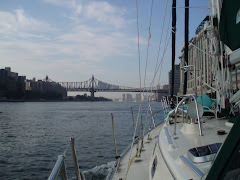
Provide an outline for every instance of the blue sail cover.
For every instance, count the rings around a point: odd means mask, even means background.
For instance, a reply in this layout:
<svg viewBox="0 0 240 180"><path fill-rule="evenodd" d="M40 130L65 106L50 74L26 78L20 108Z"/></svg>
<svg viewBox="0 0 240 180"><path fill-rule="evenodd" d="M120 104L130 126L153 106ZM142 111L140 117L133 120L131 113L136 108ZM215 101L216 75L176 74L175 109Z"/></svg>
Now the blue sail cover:
<svg viewBox="0 0 240 180"><path fill-rule="evenodd" d="M205 94L202 95L203 103L202 105L207 107L211 109L212 107L212 101L213 103L212 99L207 95ZM198 96L197 98L197 102L201 104L201 96Z"/></svg>

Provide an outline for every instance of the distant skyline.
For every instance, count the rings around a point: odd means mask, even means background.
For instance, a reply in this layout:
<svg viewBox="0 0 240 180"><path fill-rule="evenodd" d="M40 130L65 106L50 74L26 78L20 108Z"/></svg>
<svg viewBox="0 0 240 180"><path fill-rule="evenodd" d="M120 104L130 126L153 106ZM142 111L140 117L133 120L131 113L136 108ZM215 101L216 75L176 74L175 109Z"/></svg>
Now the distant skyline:
<svg viewBox="0 0 240 180"><path fill-rule="evenodd" d="M37 0L33 1L25 0L13 0L9 1L5 0L0 2L0 55L1 61L0 68L11 67L13 71L25 76L29 79L35 77L38 79L44 79L47 74L51 80L58 81L84 81L89 79L93 75L98 79L111 84L139 87L137 31L136 1L119 0L113 1L61 0ZM148 64L146 80L146 87L152 81L155 69L159 42L161 35L162 24L166 6L167 10L162 40L162 46L170 35L171 23L171 6L172 2L167 0L160 1L154 0L153 5L151 27L151 37L148 57ZM139 22L140 40L141 70L142 86L143 84L147 48L148 42L149 18L149 1L138 0ZM194 37L196 28L208 13L207 6L209 5L207 0L200 1L192 0L189 6L200 7L190 9L189 38ZM176 52L176 63L180 63L178 59L184 38L184 8L177 8L177 15ZM167 49L162 67L160 82L161 85L168 84L168 73L171 67L171 40ZM184 1L178 1L177 7L184 7ZM159 60L160 62L163 51L163 45L161 48ZM159 78L157 74L157 82Z"/></svg>

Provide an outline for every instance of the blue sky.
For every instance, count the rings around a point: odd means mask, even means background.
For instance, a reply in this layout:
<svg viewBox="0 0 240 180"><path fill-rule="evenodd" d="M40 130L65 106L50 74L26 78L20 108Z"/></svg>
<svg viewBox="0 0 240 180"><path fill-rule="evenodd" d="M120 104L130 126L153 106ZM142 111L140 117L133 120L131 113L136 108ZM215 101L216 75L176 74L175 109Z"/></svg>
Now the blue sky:
<svg viewBox="0 0 240 180"><path fill-rule="evenodd" d="M42 80L47 74L53 81L72 81L79 82L87 80L93 75L98 79L108 83L126 86L132 86L139 87L138 62L137 37L136 0L131 0L97 1L91 0L35 0L2 0L0 3L0 48L1 68L11 66L12 70L19 73L19 75L26 75L28 79L35 77ZM149 85L153 78L155 70L165 11L167 6L165 25L164 26L160 50L159 63L162 56L165 43L169 38L171 26L170 16L171 14L171 0L154 0L153 4L151 28L151 36L148 57L148 64L146 78L146 85ZM145 0L138 0L140 40L141 74L143 84L148 41L149 27L149 1ZM203 6L207 8L195 8L190 9L190 33L189 38L193 37L197 26L208 13L207 9L208 4L208 0L190 0L190 6ZM177 28L176 57L180 56L180 51L184 38L184 8L177 8ZM170 70L171 58L171 41L170 39L163 61L160 80L161 85L168 83L168 71ZM177 6L184 7L184 0L178 1ZM159 72L156 78L156 84L159 79ZM178 57L175 63L179 62Z"/></svg>

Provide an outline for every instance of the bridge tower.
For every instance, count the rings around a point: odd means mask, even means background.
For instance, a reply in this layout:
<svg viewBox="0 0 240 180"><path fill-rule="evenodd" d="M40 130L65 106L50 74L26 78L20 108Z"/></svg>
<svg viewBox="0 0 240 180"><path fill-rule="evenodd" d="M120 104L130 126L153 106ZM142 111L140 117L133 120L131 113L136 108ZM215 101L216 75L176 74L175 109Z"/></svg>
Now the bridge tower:
<svg viewBox="0 0 240 180"><path fill-rule="evenodd" d="M96 92L94 88L94 81L95 83L94 75L92 75L92 78L90 82L91 86L90 90L91 94L91 98L94 99L94 93Z"/></svg>

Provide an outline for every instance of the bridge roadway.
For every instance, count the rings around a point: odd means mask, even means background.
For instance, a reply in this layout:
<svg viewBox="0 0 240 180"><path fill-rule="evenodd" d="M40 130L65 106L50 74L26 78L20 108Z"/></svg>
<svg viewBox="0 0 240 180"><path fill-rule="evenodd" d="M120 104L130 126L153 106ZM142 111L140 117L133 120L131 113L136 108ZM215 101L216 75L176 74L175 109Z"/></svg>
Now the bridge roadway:
<svg viewBox="0 0 240 180"><path fill-rule="evenodd" d="M67 91L71 91L86 92L90 92L93 99L94 97L95 92L140 92L153 93L158 94L157 97L162 97L160 96L168 95L168 90L166 89L153 89L152 91L148 89L144 89L144 91L142 88L142 90L138 88L134 89L135 88L129 89L108 89L92 88L67 88L66 87Z"/></svg>
<svg viewBox="0 0 240 180"><path fill-rule="evenodd" d="M168 91L169 90L161 89L152 89L152 90L148 88L149 89L143 89L135 88L137 89L132 88L126 89L119 89L121 88L115 89L109 89L95 88L91 89L93 88L73 88L69 87L71 88L66 88L67 91L75 91L86 92L90 92L94 90L96 92L147 92L152 93L150 92L155 93L167 93Z"/></svg>
<svg viewBox="0 0 240 180"><path fill-rule="evenodd" d="M164 94L168 94L168 90L164 89L160 89L156 87L150 88L151 87L139 88L127 87L109 84L102 81L98 80L92 76L89 80L81 82L59 82L59 84L65 88L66 88L67 91L75 91L86 92L90 92L92 97L94 97L94 93L97 92L144 92Z"/></svg>

